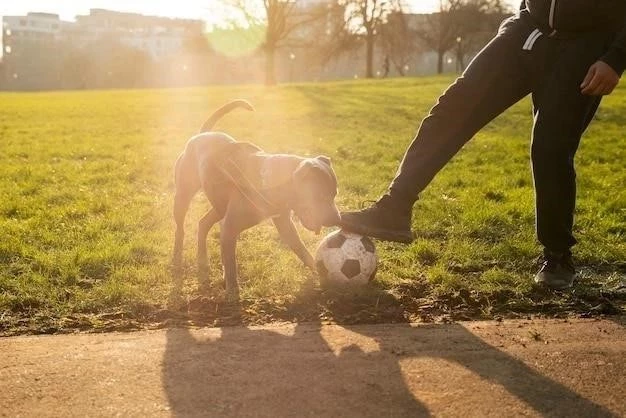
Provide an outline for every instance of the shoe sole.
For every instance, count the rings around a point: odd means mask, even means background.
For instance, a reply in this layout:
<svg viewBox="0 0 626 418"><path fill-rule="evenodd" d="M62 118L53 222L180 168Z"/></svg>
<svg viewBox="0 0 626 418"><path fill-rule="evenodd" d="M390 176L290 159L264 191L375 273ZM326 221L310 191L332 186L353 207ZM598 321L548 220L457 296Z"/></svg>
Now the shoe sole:
<svg viewBox="0 0 626 418"><path fill-rule="evenodd" d="M532 280L538 285L547 287L553 290L560 291L571 289L573 286L573 281L569 283L559 284L550 283L550 282L536 277Z"/></svg>
<svg viewBox="0 0 626 418"><path fill-rule="evenodd" d="M359 224L352 224L342 219L339 226L343 229L347 231L384 241L396 242L405 244L409 244L413 242L414 236L412 232L397 232L388 230L369 227Z"/></svg>

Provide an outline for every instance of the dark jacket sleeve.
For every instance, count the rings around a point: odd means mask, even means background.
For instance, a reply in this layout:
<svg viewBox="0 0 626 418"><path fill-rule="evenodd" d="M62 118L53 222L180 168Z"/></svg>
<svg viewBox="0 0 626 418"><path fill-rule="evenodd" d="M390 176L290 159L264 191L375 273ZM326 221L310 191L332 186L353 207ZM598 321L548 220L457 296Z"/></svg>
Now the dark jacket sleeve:
<svg viewBox="0 0 626 418"><path fill-rule="evenodd" d="M615 41L611 46L609 51L600 59L610 65L617 73L621 75L626 68L626 18L624 26L617 36Z"/></svg>

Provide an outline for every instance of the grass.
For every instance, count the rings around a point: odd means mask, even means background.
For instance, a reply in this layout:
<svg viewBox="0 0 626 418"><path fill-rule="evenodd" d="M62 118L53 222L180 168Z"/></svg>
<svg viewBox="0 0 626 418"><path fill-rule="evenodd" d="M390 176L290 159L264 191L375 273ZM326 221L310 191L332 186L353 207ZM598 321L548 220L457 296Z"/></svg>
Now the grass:
<svg viewBox="0 0 626 418"><path fill-rule="evenodd" d="M246 97L257 107L257 113L235 112L221 121L218 128L273 152L331 155L340 182L339 206L344 209L357 208L362 200L374 199L385 189L420 121L451 79L443 77L383 81L293 85L270 89L248 86L158 90L16 93L0 93L0 332L51 331L73 328L97 328L109 323L163 323L168 320L219 319L230 315L223 312L217 228L208 236L213 290L201 296L195 280L195 223L208 205L199 195L188 217L185 255L186 279L182 297L173 300L169 265L173 236L171 213L173 191L172 166L179 152L212 110L234 97ZM579 185L575 256L583 271L575 291L560 295L542 292L530 286L540 248L534 236L534 200L529 162L530 105L526 99L487 126L435 179L415 206L413 226L419 237L411 246L378 243L381 264L376 285L353 295L318 288L314 274L307 272L290 252L278 244L276 233L268 222L244 233L239 245L243 307L241 314L246 321L307 319L312 315L340 321L426 319L432 314L468 312L473 318L529 312L586 311L603 302L623 307L623 291L626 254L626 185L624 131L626 124L626 87L622 85L603 105L585 137L577 157ZM308 248L313 249L320 238L299 228Z"/></svg>

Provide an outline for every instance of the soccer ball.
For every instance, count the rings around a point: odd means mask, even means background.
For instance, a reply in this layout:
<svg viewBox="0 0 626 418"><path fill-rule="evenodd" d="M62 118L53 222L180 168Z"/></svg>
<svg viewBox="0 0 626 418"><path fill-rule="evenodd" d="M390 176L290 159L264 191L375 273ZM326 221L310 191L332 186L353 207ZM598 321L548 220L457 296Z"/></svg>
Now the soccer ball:
<svg viewBox="0 0 626 418"><path fill-rule="evenodd" d="M335 284L344 285L348 284L363 285L374 279L376 272L378 259L374 245L370 238L342 230L338 230L327 235L318 246L316 253L316 265L322 284Z"/></svg>

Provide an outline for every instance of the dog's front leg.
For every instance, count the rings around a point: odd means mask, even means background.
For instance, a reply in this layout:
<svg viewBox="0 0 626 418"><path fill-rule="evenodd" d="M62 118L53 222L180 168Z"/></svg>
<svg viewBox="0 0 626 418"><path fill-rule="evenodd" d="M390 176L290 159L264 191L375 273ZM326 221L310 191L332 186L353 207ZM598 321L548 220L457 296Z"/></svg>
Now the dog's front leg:
<svg viewBox="0 0 626 418"><path fill-rule="evenodd" d="M239 298L239 292L237 278L236 249L237 240L240 232L234 226L232 221L229 222L227 215L220 232L221 255L223 268L223 276L225 284L226 294L227 301L237 301Z"/></svg>
<svg viewBox="0 0 626 418"><path fill-rule="evenodd" d="M314 259L301 240L293 223L288 214L285 214L272 219L274 224L278 231L282 241L289 246L303 263L308 267L314 270L316 269Z"/></svg>

